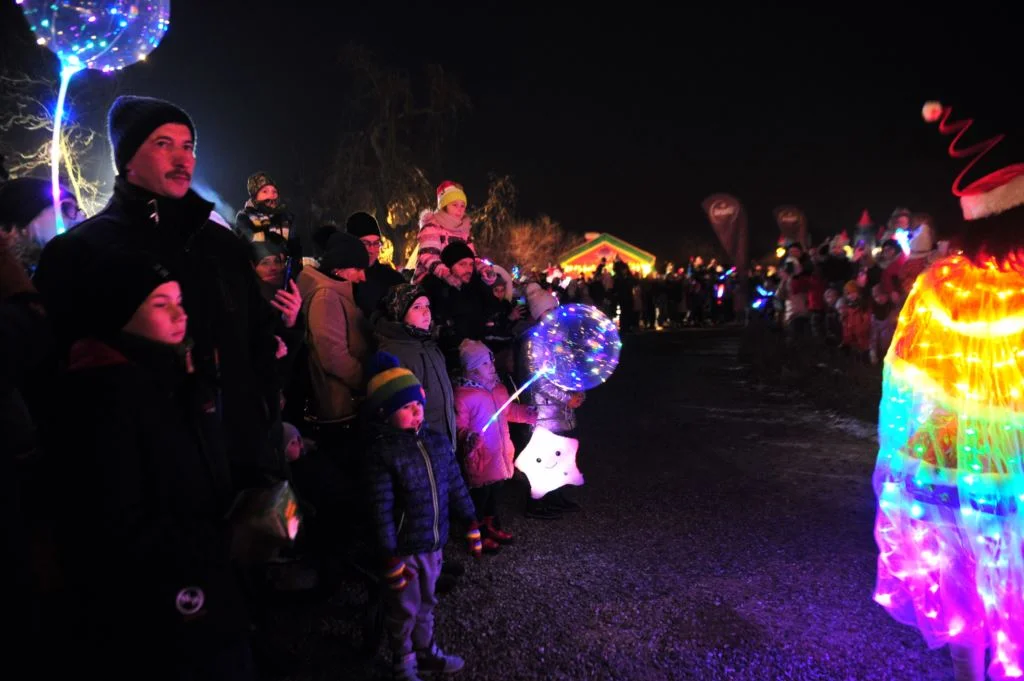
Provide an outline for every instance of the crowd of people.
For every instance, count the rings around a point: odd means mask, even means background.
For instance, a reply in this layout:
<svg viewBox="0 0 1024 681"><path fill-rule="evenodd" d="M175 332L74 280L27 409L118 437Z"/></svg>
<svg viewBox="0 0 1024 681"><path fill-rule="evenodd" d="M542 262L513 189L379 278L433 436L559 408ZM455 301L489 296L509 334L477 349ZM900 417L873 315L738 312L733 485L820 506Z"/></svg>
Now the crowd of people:
<svg viewBox="0 0 1024 681"><path fill-rule="evenodd" d="M266 594L286 574L325 597L355 566L378 595L396 680L459 671L464 660L442 648L432 632L438 597L466 568L450 552L463 550L478 558L510 548L516 538L500 515L515 458L537 426L571 438L584 396L541 378L505 411L498 409L533 371L522 340L547 313L566 301L613 305L612 290L632 274L617 265L609 285L566 285L550 275L514 279L476 253L464 189L453 181L439 184L436 203L421 213L416 266L403 273L380 261L381 231L372 214L356 212L341 226L322 226L303 244L271 176L258 172L247 180L248 200L232 224L190 187L196 163L196 127L185 111L166 101L126 95L113 104L107 121L117 175L112 198L102 212L85 220L68 191L56 216L48 183L30 178L12 179L0 187L0 278L4 463L13 482L4 547L9 564L16 566L16 608L26 642L45 640L73 651L79 669L94 669L114 678L257 679L265 650ZM551 521L579 508L562 487L525 504L529 518Z"/></svg>
<svg viewBox="0 0 1024 681"><path fill-rule="evenodd" d="M825 241L817 248L808 251L801 243L789 242L780 247L781 255L779 265L756 273L753 279L762 296L752 295L761 310L783 329L790 339L813 338L872 364L878 364L884 359L894 334L901 309L917 277L933 262L946 254L947 246L936 242L930 218L898 207L885 225L876 226L866 210L862 215L852 240L845 231Z"/></svg>

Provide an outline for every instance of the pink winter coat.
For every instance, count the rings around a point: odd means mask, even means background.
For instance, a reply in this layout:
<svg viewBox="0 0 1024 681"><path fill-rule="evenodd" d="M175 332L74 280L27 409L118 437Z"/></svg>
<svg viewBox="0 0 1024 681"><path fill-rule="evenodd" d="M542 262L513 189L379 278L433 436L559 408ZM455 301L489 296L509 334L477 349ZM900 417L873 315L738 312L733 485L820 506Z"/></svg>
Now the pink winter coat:
<svg viewBox="0 0 1024 681"><path fill-rule="evenodd" d="M468 487L477 487L512 478L514 471L514 447L508 428L508 422L533 424L536 420L535 414L526 406L513 402L484 433L483 428L490 418L509 397L506 388L499 382L491 391L474 382L462 380L455 388L456 423L460 454L463 461ZM471 433L477 433L479 438L473 450L466 453L466 441Z"/></svg>

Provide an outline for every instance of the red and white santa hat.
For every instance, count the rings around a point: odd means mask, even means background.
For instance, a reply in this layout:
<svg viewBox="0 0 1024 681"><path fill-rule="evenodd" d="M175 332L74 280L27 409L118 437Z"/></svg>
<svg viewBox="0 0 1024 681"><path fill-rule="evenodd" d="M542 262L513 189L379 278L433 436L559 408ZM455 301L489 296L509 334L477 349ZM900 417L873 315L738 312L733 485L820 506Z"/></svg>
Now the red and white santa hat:
<svg viewBox="0 0 1024 681"><path fill-rule="evenodd" d="M949 156L959 159L970 159L953 183L953 192L960 200L963 215L966 220L978 220L994 216L1016 207L1024 205L1024 163L1012 163L1002 164L993 160L998 155L992 153L1007 136L1001 133L969 145L964 138L976 121L970 118L957 121L951 121L952 107L930 100L923 106L922 115L926 122L938 124L940 133L954 136L948 148ZM988 169L979 163L987 156ZM970 173L971 181L966 182Z"/></svg>
<svg viewBox="0 0 1024 681"><path fill-rule="evenodd" d="M468 201L462 185L451 181L444 181L437 187L437 210L441 210L446 206L451 203L458 200L468 204Z"/></svg>

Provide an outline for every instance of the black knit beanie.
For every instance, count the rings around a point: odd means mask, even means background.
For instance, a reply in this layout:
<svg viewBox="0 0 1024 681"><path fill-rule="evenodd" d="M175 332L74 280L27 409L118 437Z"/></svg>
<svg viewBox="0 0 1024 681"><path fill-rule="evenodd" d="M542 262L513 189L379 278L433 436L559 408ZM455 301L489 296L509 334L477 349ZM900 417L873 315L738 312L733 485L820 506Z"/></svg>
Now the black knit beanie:
<svg viewBox="0 0 1024 681"><path fill-rule="evenodd" d="M196 143L196 131L192 120L186 112L172 103L154 98L134 96L121 96L115 100L108 113L108 133L113 153L114 166L118 174L122 174L126 165L153 131L162 125L170 123L179 123L188 127Z"/></svg>
<svg viewBox="0 0 1024 681"><path fill-rule="evenodd" d="M466 243L460 241L451 243L441 252L441 261L450 269L458 262L466 258L475 258L474 253Z"/></svg>
<svg viewBox="0 0 1024 681"><path fill-rule="evenodd" d="M376 219L368 213L364 212L356 212L349 217L346 223L346 232L358 238L369 236L381 236L380 228Z"/></svg>
<svg viewBox="0 0 1024 681"><path fill-rule="evenodd" d="M13 179L0 185L0 225L23 229L37 217L43 210L52 205L51 184L48 180L31 177ZM61 186L61 198L71 197L70 191Z"/></svg>
<svg viewBox="0 0 1024 681"><path fill-rule="evenodd" d="M330 273L336 269L355 268L366 269L369 265L369 257L365 247L359 239L349 234L342 232L337 232L331 236L327 243L326 251L320 259L320 271Z"/></svg>
<svg viewBox="0 0 1024 681"><path fill-rule="evenodd" d="M90 301L90 332L101 338L115 336L131 319L139 307L158 286L174 280L166 269L150 256L146 254L118 250L98 259L79 284L87 291L86 299Z"/></svg>

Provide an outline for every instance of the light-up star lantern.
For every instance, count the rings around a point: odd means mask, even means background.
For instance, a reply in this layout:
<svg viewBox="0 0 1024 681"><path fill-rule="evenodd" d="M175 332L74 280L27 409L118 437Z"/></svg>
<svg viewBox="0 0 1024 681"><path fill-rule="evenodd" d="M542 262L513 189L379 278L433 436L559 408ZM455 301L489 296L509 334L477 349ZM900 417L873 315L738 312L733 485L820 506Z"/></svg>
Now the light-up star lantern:
<svg viewBox="0 0 1024 681"><path fill-rule="evenodd" d="M882 401L879 419L879 451L873 482L878 501L875 536L879 548L878 575L874 598L898 621L918 627L930 647L987 639L992 647L991 678L1021 677L1024 640L1024 348L1024 263L1012 256L1002 263L991 259L978 264L960 255L935 263L916 280L903 309L885 363Z"/></svg>
<svg viewBox="0 0 1024 681"><path fill-rule="evenodd" d="M585 391L604 383L611 375L618 365L622 344L615 324L596 307L579 304L567 304L549 311L529 334L529 350L534 366L551 368L547 378L563 389L569 391Z"/></svg>
<svg viewBox="0 0 1024 681"><path fill-rule="evenodd" d="M576 464L576 456L578 449L578 440L557 435L542 427L536 427L529 443L517 458L515 464L527 477L530 483L532 498L539 499L550 492L567 485L580 486L584 484L584 479Z"/></svg>
<svg viewBox="0 0 1024 681"><path fill-rule="evenodd" d="M61 135L67 91L71 78L82 69L94 69L108 74L145 59L159 43L169 28L170 0L80 0L73 2L57 0L16 0L37 39L37 43L48 48L56 54L60 62L60 87L54 114L53 136L51 143L51 187L58 234L65 230L60 205L59 171L61 156Z"/></svg>

